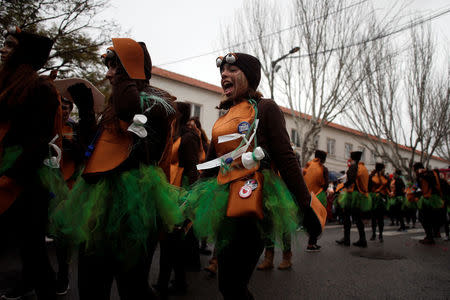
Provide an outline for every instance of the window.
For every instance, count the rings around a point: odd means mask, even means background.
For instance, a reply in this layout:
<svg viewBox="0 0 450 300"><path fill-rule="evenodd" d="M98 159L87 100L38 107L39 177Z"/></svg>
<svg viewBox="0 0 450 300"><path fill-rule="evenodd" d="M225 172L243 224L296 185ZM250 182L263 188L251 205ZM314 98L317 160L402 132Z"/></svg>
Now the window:
<svg viewBox="0 0 450 300"><path fill-rule="evenodd" d="M331 138L327 138L327 149L328 155L333 156L335 156L335 150L336 140Z"/></svg>
<svg viewBox="0 0 450 300"><path fill-rule="evenodd" d="M300 140L298 132L297 133L296 129L291 129L291 141L296 147L300 147Z"/></svg>
<svg viewBox="0 0 450 300"><path fill-rule="evenodd" d="M366 162L365 159L365 148L363 147L358 147L358 151L361 151L362 152L361 159L360 161L362 162Z"/></svg>
<svg viewBox="0 0 450 300"><path fill-rule="evenodd" d="M314 143L313 141L314 149L318 149L320 136L318 135L314 137Z"/></svg>
<svg viewBox="0 0 450 300"><path fill-rule="evenodd" d="M196 117L200 118L201 106L197 104L193 104L192 102L191 107L191 117Z"/></svg>
<svg viewBox="0 0 450 300"><path fill-rule="evenodd" d="M345 143L344 154L346 159L350 158L350 154L353 150L353 145L348 143Z"/></svg>

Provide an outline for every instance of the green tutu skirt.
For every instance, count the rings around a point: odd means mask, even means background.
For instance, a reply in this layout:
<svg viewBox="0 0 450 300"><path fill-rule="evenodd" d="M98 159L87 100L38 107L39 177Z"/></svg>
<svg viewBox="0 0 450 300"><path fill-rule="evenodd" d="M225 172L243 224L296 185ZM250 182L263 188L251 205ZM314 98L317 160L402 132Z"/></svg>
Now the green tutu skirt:
<svg viewBox="0 0 450 300"><path fill-rule="evenodd" d="M338 198L338 203L341 208L349 210L359 210L363 212L367 212L371 210L372 208L372 201L370 195L369 196L365 196L364 194L355 191L353 192L341 192Z"/></svg>
<svg viewBox="0 0 450 300"><path fill-rule="evenodd" d="M180 190L167 182L165 175L160 168L153 166L141 166L140 168L118 173L111 174L101 179L95 184L87 183L81 176L77 181L70 192L67 200L62 202L55 208L50 217L51 225L51 232L57 236L69 241L74 246L81 244L85 245L85 250L94 252L98 254L105 247L114 253L120 258L126 253L134 249L145 247L150 236L156 235L163 225L166 230L171 230L175 224L179 224L184 221L178 202Z"/></svg>
<svg viewBox="0 0 450 300"><path fill-rule="evenodd" d="M216 246L219 251L228 244L233 237L226 234L232 235L233 230L223 230L222 226L232 226L234 218L226 217L226 213L229 193L229 184L218 185L216 177L195 183L184 197L184 205L186 217L190 218L193 222L194 232L199 239L207 237L212 242L216 243ZM263 202L264 216L263 220L255 219L260 229L260 233L263 239L270 240L275 244L283 247L282 238L287 235L295 232L299 225L299 219L298 208L293 198L285 184L281 178L271 171L263 169L262 173L264 177L263 192ZM220 238L218 234L220 230Z"/></svg>
<svg viewBox="0 0 450 300"><path fill-rule="evenodd" d="M320 192L320 193L315 196L318 198L318 199L322 204L326 209L328 204L327 200L327 196L325 192L323 191Z"/></svg>
<svg viewBox="0 0 450 300"><path fill-rule="evenodd" d="M439 195L433 194L428 198L421 196L418 202L417 201L417 206L419 210L430 208L435 209L439 209L443 207L444 206L444 202L442 198Z"/></svg>
<svg viewBox="0 0 450 300"><path fill-rule="evenodd" d="M389 197L388 199L387 206L387 210L391 210L395 208L395 207L399 207L403 210L404 203L406 200L407 199L403 196L398 196L394 197Z"/></svg>
<svg viewBox="0 0 450 300"><path fill-rule="evenodd" d="M386 201L384 197L380 194L376 193L370 193L370 196L372 200L372 211L386 210Z"/></svg>

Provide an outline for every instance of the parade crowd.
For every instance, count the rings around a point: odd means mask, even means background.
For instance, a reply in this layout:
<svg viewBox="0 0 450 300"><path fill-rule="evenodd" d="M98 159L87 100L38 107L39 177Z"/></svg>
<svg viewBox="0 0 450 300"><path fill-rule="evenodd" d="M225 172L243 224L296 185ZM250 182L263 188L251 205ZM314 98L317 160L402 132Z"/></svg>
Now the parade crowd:
<svg viewBox="0 0 450 300"><path fill-rule="evenodd" d="M32 293L42 300L54 299L69 292L69 288L78 289L80 299L109 299L114 279L121 299L165 299L172 293L182 293L187 290L186 271L200 271L200 254L212 254L209 265L204 269L212 276L217 275L220 292L225 299L254 299L247 286L254 270L273 269L274 247L282 248L283 259L278 268L284 270L292 267L291 236L301 229L309 236L306 252L320 252L318 240L324 228L330 205L344 227L344 237L336 242L349 247L352 222L358 227L359 239L352 245L367 248L363 217L372 219L372 239L382 241L385 215L400 225L399 230L406 230L405 220L411 220L414 228L417 215L427 235L419 242L431 246L444 225L447 241L449 236L449 198L448 184L437 170L428 170L420 163L414 163L415 181L406 183L399 169L391 177L385 174L385 166L379 162L370 174L361 159L362 152L352 152L345 175L336 182L330 182L324 151L316 150L315 157L302 168L292 148L282 112L274 100L265 98L258 90L261 77L261 64L256 57L243 53L229 53L216 59L224 97L217 107L226 112L214 123L210 141L197 118L190 116L191 107L166 91L151 85L152 61L145 43L126 38L112 38L112 45L101 55L112 91L107 100L88 80L77 78L59 79L55 71L46 76L37 73L47 62L53 43L49 38L12 27L4 31L4 43L1 49L0 84L0 235L2 242L17 243L22 264L21 278L1 299L20 299ZM148 278L154 252L159 244L159 276L151 287ZM78 286L69 285L69 266L76 251L78 259ZM56 273L48 257L46 238L53 239L58 265ZM70 117L75 105L79 114L76 122ZM264 251L264 260L258 265L259 258Z"/></svg>

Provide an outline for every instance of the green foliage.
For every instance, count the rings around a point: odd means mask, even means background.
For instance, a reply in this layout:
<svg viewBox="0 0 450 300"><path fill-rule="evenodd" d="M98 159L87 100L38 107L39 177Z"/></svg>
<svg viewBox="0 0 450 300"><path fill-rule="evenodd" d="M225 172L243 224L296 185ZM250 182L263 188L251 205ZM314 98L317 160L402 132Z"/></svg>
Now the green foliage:
<svg viewBox="0 0 450 300"><path fill-rule="evenodd" d="M53 39L55 43L48 62L40 72L43 73L52 70L58 70L58 78L81 77L89 80L103 92L107 93L108 86L104 80L105 67L101 63L100 55L111 42L112 34L117 35L120 31L119 27L113 20L102 20L98 15L108 7L108 1L102 0L0 0L0 27L5 28L12 26L18 26L23 30L40 33Z"/></svg>

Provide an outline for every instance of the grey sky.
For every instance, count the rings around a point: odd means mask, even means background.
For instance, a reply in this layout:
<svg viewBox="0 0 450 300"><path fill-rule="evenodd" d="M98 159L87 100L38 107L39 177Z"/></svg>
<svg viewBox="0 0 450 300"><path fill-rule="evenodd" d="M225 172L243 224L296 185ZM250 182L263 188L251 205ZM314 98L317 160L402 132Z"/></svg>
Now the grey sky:
<svg viewBox="0 0 450 300"><path fill-rule="evenodd" d="M193 0L189 1L183 0L113 0L111 8L104 12L106 18L113 18L125 29L130 30L130 37L140 41L146 42L152 57L153 64L157 66L169 62L210 52L224 47L220 43L221 26L225 26L232 20L235 10L240 8L243 0ZM219 76L215 63L215 58L226 53L217 53L173 64L161 66L162 68L214 84L219 85ZM450 40L450 13L431 22L432 28L442 55L449 50ZM449 0L410 0L405 2L408 6L409 11L426 14L445 7L450 8ZM392 1L387 0L372 0L375 7L381 10L390 8Z"/></svg>

